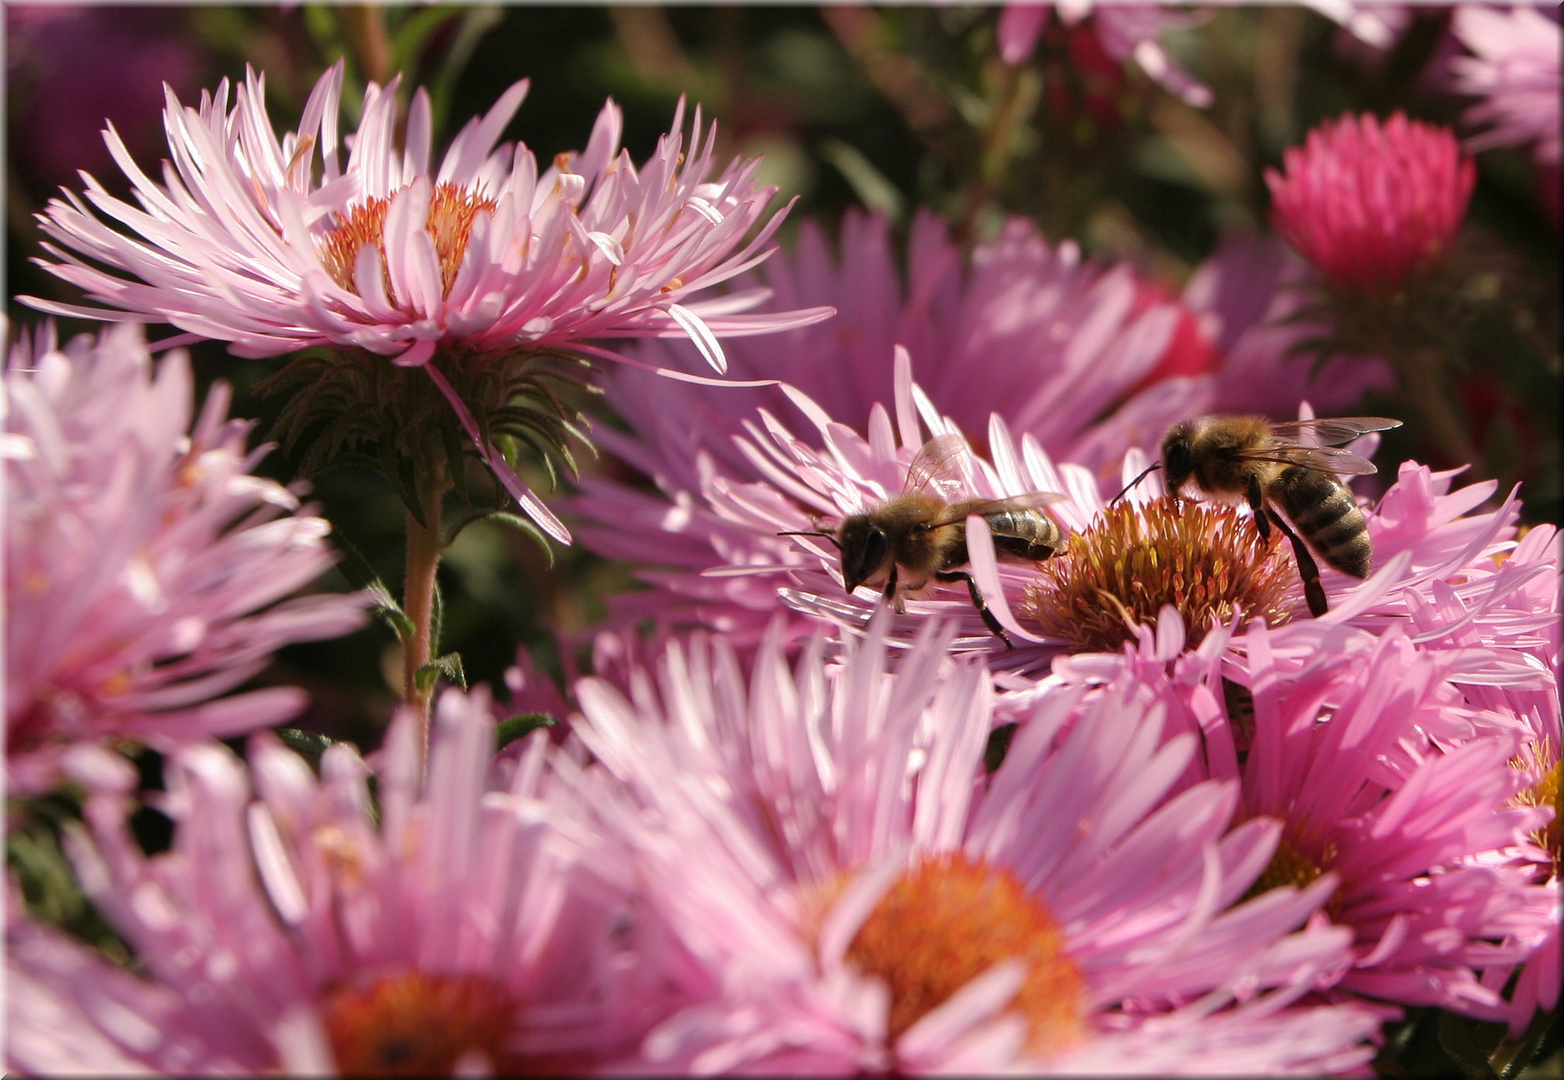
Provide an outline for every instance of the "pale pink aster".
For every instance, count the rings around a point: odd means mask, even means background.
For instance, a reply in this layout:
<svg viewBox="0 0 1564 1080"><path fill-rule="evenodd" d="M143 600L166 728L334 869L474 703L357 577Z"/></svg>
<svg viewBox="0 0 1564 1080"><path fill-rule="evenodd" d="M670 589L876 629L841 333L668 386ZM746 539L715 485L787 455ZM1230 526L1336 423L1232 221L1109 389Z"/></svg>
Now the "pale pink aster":
<svg viewBox="0 0 1564 1080"><path fill-rule="evenodd" d="M527 93L527 81L516 82L485 116L468 121L436 169L431 166L432 113L429 96L421 87L411 98L402 150L395 147L397 82L367 85L357 134L338 134L343 63L323 73L306 103L298 131L278 137L267 113L264 76L251 72L232 92L226 79L194 109L168 94L165 113L170 153L159 184L135 164L111 125L104 138L132 184L139 208L112 197L89 175L86 195L52 200L40 220L50 258L37 261L105 307L25 299L42 310L91 318L167 320L189 335L228 341L239 356L274 356L317 345L355 348L428 370L511 493L551 536L568 541L568 534L489 446L438 370L426 365L440 351L567 347L596 357L627 358L584 343L591 338L662 335L688 338L719 373L726 367L719 335L768 332L825 318L829 309L755 315L737 314L761 298L755 291L699 301L695 295L759 263L786 208L761 223L775 190L755 183L758 161L738 159L712 178L714 132L703 132L698 108L686 148L682 100L653 157L638 169L619 147L622 116L612 101L603 107L584 152L561 154L542 172L526 146L495 143Z"/></svg>
<svg viewBox="0 0 1564 1080"><path fill-rule="evenodd" d="M1466 113L1467 122L1489 128L1466 143L1474 151L1496 146L1530 145L1539 164L1557 166L1560 161L1560 54L1564 44L1558 19L1530 6L1516 6L1507 11L1474 5L1460 5L1455 12L1451 28L1455 36L1474 55L1454 57L1449 65L1455 88L1462 93L1485 99Z"/></svg>
<svg viewBox="0 0 1564 1080"><path fill-rule="evenodd" d="M1175 63L1159 40L1165 31L1196 25L1208 17L1205 13L1155 4L1095 3L1090 0L1063 0L1059 4L1008 3L1003 6L996 29L1001 57L1009 65L1023 64L1036 45L1051 10L1067 25L1075 25L1089 15L1104 51L1120 64L1133 59L1148 77L1189 104L1201 108L1211 105L1212 91Z"/></svg>
<svg viewBox="0 0 1564 1080"><path fill-rule="evenodd" d="M251 737L248 772L228 750L215 744L181 749L169 759L168 792L158 804L175 822L173 849L148 859L127 827L132 801L123 793L100 792L87 804L88 833L69 845L88 896L133 949L144 978L117 970L60 935L13 920L8 929L8 1067L35 1074L143 1070L181 1074L409 1074L552 1072L626 1050L660 1015L662 987L636 982L636 935L622 898L580 872L581 846L556 829L545 797L547 738L534 734L519 756L494 759L495 731L486 694L446 692L437 703L427 781L421 779L418 718L405 711L394 721L380 755L375 799L366 785L371 770L347 744L328 747L317 776L269 733Z"/></svg>
<svg viewBox="0 0 1564 1080"><path fill-rule="evenodd" d="M1373 294L1399 289L1409 277L1435 268L1448 253L1459 230L1475 181L1475 165L1462 155L1453 134L1446 128L1410 121L1399 111L1383 124L1369 113L1357 118L1348 113L1311 131L1302 147L1285 151L1283 173L1267 168L1265 177L1273 199L1272 219L1279 232L1333 284Z"/></svg>
<svg viewBox="0 0 1564 1080"><path fill-rule="evenodd" d="M137 324L112 328L95 341L82 335L60 349L51 324L10 350L4 385L6 680L7 778L14 791L37 792L58 779L60 755L75 742L125 739L165 748L213 736L226 737L280 723L304 708L304 691L284 686L228 695L263 668L283 644L338 636L362 625L362 598L331 594L288 598L318 578L334 561L327 524L286 487L251 473L268 449L246 450L252 422L226 419L230 391L219 383L195 418L189 357L178 350L154 366Z"/></svg>
<svg viewBox="0 0 1564 1080"><path fill-rule="evenodd" d="M712 995L659 1025L624 1069L787 1072L944 1071L1170 1072L1333 1071L1365 1062L1378 1017L1355 1007L1298 1010L1287 1006L1340 962L1344 933L1303 926L1332 882L1235 905L1272 853L1276 826L1260 820L1229 830L1236 790L1229 782L1201 782L1165 799L1196 751L1191 734L1163 740L1163 711L1128 680L1086 705L1078 688L1046 698L1016 735L1003 766L985 781L982 756L995 716L987 671L948 657L949 634L928 625L897 674L887 674L884 618L827 665L817 638L790 671L780 622L764 639L748 678L725 640L700 637L668 650L657 670L631 677L629 698L596 678L581 682L575 731L600 764L562 773L600 829L626 844L648 908L686 945L680 960L711 971ZM964 913L935 901L982 880L983 908ZM911 1009L908 988L922 984L933 997ZM971 972L950 958L982 957ZM927 879L952 891L915 891Z"/></svg>
<svg viewBox="0 0 1564 1080"><path fill-rule="evenodd" d="M1116 482L1125 445L1154 445L1171 422L1206 411L1255 408L1287 416L1306 395L1322 407L1351 408L1366 389L1391 382L1383 363L1335 358L1311 379L1311 356L1293 350L1317 329L1295 319L1305 297L1294 285L1303 267L1278 243L1233 239L1197 272L1179 303L1124 264L1101 266L1082 259L1075 244L1049 245L1027 224L1012 220L997 239L976 248L969 265L933 216L917 214L906 241L906 281L897 271L899 255L884 218L846 215L837 259L817 230L806 222L797 249L766 264L765 282L782 308L835 303L839 316L826 324L732 343L731 372L742 379L778 376L827 411L833 421L863 435L875 409L897 398L896 345L904 345L911 376L945 416L978 441L994 413L1018 436L1029 435L1056 458L1084 464ZM771 534L794 525L760 525L715 507L740 491L765 502L762 518L801 520L787 508L800 500L755 458L757 408L785 417L797 415L781 388L707 388L619 367L604 376L606 397L631 430L598 432L597 443L656 483L658 492L600 475L583 478L583 495L566 501L589 548L642 567L635 575L654 589L612 598L612 627L651 618L660 626L698 624L755 641L776 608L774 584L741 568L798 564L796 552ZM673 363L661 342L642 342L636 356L653 367ZM809 496L802 508L817 513L831 509Z"/></svg>

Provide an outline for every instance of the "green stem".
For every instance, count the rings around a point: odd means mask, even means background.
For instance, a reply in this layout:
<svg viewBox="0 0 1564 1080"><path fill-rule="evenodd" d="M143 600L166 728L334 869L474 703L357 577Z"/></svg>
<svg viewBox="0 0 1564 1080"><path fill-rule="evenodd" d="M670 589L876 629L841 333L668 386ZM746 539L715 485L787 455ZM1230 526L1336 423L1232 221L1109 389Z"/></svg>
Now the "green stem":
<svg viewBox="0 0 1564 1080"><path fill-rule="evenodd" d="M1389 352L1394 359L1402 391L1419 415L1419 419L1433 438L1433 442L1458 462L1470 464L1468 479L1486 478L1489 474L1483 455L1471 438L1447 393L1443 368L1438 355L1429 349L1394 349Z"/></svg>
<svg viewBox="0 0 1564 1080"><path fill-rule="evenodd" d="M407 521L407 546L404 612L413 625L413 633L403 641L404 702L420 711L423 723L423 747L427 751L429 732L429 694L418 687L418 672L432 659L434 601L437 569L445 544L441 528L441 493L437 488L426 489L423 505L425 522L421 524L410 512Z"/></svg>

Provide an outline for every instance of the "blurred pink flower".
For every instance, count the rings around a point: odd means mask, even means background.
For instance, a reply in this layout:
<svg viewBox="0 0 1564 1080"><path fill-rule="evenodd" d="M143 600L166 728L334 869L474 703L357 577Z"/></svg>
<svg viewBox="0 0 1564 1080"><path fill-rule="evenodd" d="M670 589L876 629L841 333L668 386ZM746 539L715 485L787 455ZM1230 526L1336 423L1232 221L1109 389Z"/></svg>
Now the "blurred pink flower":
<svg viewBox="0 0 1564 1080"><path fill-rule="evenodd" d="M1359 118L1346 114L1311 131L1303 147L1290 149L1284 154L1285 174L1267 168L1265 177L1273 198L1273 220L1279 232L1334 285L1374 294L1397 290L1411 276L1434 268L1448 252L1460 228L1475 181L1475 170L1448 129L1410 120L1398 112L1382 124L1369 113Z"/></svg>
<svg viewBox="0 0 1564 1080"><path fill-rule="evenodd" d="M1203 412L1241 408L1290 415L1304 396L1326 409L1351 407L1367 388L1390 384L1382 363L1335 358L1311 379L1311 357L1292 350L1318 329L1292 319L1306 299L1294 285L1304 269L1279 243L1233 239L1197 271L1179 303L1122 264L1105 267L1084 260L1073 243L1050 247L1029 225L1013 220L996 240L978 247L968 267L936 218L918 214L907 238L905 285L885 220L850 214L843 221L840 258L833 260L818 230L806 222L796 251L766 265L765 280L782 307L834 302L840 313L830 323L732 344L731 373L743 379L778 376L860 437L880 403L901 402L893 355L903 344L911 374L928 398L981 448L991 414L1059 459L1078 462L1117 482L1126 445L1154 445L1171 422ZM775 609L775 583L762 569L799 564L796 552L770 533L807 524L797 511L834 512L830 505L791 490L757 454L759 407L776 416L796 415L788 393L777 387L706 388L620 367L604 375L605 395L631 431L603 430L597 443L656 483L660 493L601 475L584 478L582 496L566 501L589 548L641 566L636 576L656 589L612 598L614 628L649 618L665 626L695 623L755 641ZM637 357L654 367L672 363L660 342L642 342ZM731 497L762 500L739 515L718 507ZM901 481L888 473L882 480L894 494Z"/></svg>
<svg viewBox="0 0 1564 1080"><path fill-rule="evenodd" d="M138 324L115 327L95 341L83 335L59 349L51 325L11 348L4 385L7 777L13 791L39 791L57 780L61 757L74 742L129 739L168 747L208 737L225 737L276 724L299 712L306 700L301 689L278 687L221 697L259 672L282 644L339 636L362 624L364 603L359 597L319 595L283 600L320 576L333 562L327 521L309 514L290 490L250 473L267 448L246 452L251 422L225 419L230 392L219 384L192 425L192 379L187 355L176 350L155 369Z"/></svg>
<svg viewBox="0 0 1564 1080"><path fill-rule="evenodd" d="M139 152L154 153L162 138L161 111L165 83L187 94L198 89L209 60L186 24L186 11L174 6L158 9L113 5L51 3L7 6L3 14L7 33L6 66L11 164L42 193L76 181L79 170L98 171L113 165L101 133L106 119L122 134L127 145Z"/></svg>
<svg viewBox="0 0 1564 1080"><path fill-rule="evenodd" d="M618 146L623 121L612 101L601 111L584 153L560 155L542 174L525 146L494 145L528 90L522 80L458 134L437 170L430 167L431 104L424 89L413 94L402 152L394 147L397 84L367 86L358 132L342 140L337 129L344 66L339 62L320 78L305 107L299 131L277 138L265 105L265 77L250 71L230 111L227 80L195 110L169 95L165 112L172 158L159 185L138 168L111 127L104 136L135 188L139 208L110 196L89 176L87 196L51 200L39 226L53 240L40 264L108 308L24 298L40 310L91 318L167 320L193 337L225 339L239 356L273 356L319 345L358 348L428 371L501 481L545 531L567 543L570 536L481 437L474 419L430 360L442 351L568 348L597 357L628 358L584 343L592 338L659 335L688 338L720 373L726 366L718 335L772 332L825 318L829 308L758 315L735 314L763 297L754 291L699 302L694 295L761 262L784 207L746 242L776 190L755 184L758 161L737 160L712 180L712 133L703 141L698 108L690 147L684 148L682 101L654 156L639 170ZM136 235L104 223L92 208Z"/></svg>
<svg viewBox="0 0 1564 1080"><path fill-rule="evenodd" d="M635 982L633 929L626 924L623 902L598 883L581 889L580 847L553 828L544 800L546 739L534 734L520 756L495 763L493 723L485 693L446 692L438 702L427 783L420 780L417 719L405 711L393 724L381 753L376 800L366 787L370 769L345 743L326 749L318 781L308 765L267 733L251 738L249 774L226 748L212 744L181 749L170 759L163 809L176 823L172 850L148 859L128 829L129 798L102 790L86 806L91 833L69 845L86 892L138 956L145 980L114 968L63 937L13 919L8 928L8 1065L33 1073L121 1071L129 1067L172 1073L369 1074L399 1067L410 1074L553 1072L630 1048L659 1015L660 987Z"/></svg>
<svg viewBox="0 0 1564 1080"><path fill-rule="evenodd" d="M1028 3L1006 3L1002 10L996 30L1002 59L1009 65L1023 64L1035 47L1051 10L1067 25L1074 25L1089 15L1104 50L1110 57L1122 63L1132 59L1154 81L1189 104L1201 108L1211 105L1212 92L1174 62L1159 41L1164 31L1195 25L1208 17L1205 13L1153 4L1095 3L1090 0L1066 0L1055 5Z"/></svg>
<svg viewBox="0 0 1564 1080"><path fill-rule="evenodd" d="M1004 765L985 780L984 751L995 716L987 671L948 657L949 634L927 624L896 675L888 675L884 616L828 665L816 638L790 671L780 623L766 636L747 679L726 640L697 637L669 649L656 671L633 675L629 698L595 678L577 685L583 713L574 730L601 764L562 774L603 832L627 845L648 906L686 946L680 959L710 972L711 994L654 1029L629 1067L679 1071L837 1072L1041 1069L1075 1072L1333 1071L1365 1062L1378 1017L1355 1007L1299 1010L1286 1007L1341 961L1342 931L1302 927L1332 882L1233 906L1272 854L1276 826L1259 820L1229 831L1236 790L1230 783L1199 783L1166 800L1196 750L1193 735L1162 740L1163 710L1127 680L1086 706L1078 689L1049 696L1015 735Z"/></svg>
<svg viewBox="0 0 1564 1080"><path fill-rule="evenodd" d="M1557 166L1560 162L1560 52L1564 45L1558 19L1532 7L1518 6L1506 11L1474 5L1461 5L1455 10L1452 32L1473 55L1453 57L1449 68L1457 91L1485 99L1466 113L1466 121L1490 127L1488 131L1469 140L1467 146L1474 151L1502 145L1531 145L1539 164Z"/></svg>

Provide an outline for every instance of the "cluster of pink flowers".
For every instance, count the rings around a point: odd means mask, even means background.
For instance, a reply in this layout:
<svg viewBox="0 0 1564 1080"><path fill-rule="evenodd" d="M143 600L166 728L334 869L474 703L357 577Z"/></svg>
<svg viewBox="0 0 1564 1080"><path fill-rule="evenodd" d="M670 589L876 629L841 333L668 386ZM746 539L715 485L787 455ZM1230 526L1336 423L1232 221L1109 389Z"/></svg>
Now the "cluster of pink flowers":
<svg viewBox="0 0 1564 1080"><path fill-rule="evenodd" d="M1377 558L1366 580L1324 569L1328 613L1314 618L1281 538L1258 542L1250 506L1161 512L1178 498L1149 466L1170 423L1215 411L1313 419L1390 384L1382 362L1340 355L1315 365L1307 267L1274 241L1230 239L1176 296L1130 264L1098 264L1016 220L966 256L930 214L913 218L903 259L883 218L848 215L837 251L807 222L794 251L760 265L780 218L745 160L709 180L712 137L673 130L642 169L619 149L619 112L606 106L585 149L540 172L526 148L495 145L527 89L518 82L430 168L430 99L413 95L403 151L393 149L394 87L369 87L356 137L337 136L341 65L320 80L297 131L276 137L259 76L167 112L173 158L156 184L109 134L140 207L90 187L48 208L49 268L109 309L33 301L48 311L127 320L95 340L21 336L5 371L7 779L15 792L79 794L83 820L64 840L83 892L136 957L134 972L30 914L12 885L6 920L6 1066L28 1073L506 1074L567 1072L1361 1074L1391 1021L1426 1005L1522 1031L1559 998L1560 535L1551 525L1520 529L1520 493L1404 461L1382 493L1355 495ZM600 384L625 424L598 442L653 485L589 478L563 508L585 546L632 564L647 589L615 600L594 673L559 695L523 656L506 709L483 687L437 694L428 740L417 708L399 710L374 753L332 743L314 768L271 732L304 704L294 688L241 689L282 644L343 634L362 622L362 597L298 593L331 563L327 526L294 490L253 474L260 457L220 386L196 416L188 357L150 358L142 318L267 357L322 343L420 367L461 412L434 359L529 347L623 360ZM1271 180L1279 229L1323 272L1368 288L1394 287L1447 250L1473 182L1452 136L1400 118L1328 125ZM934 580L887 605L877 585L845 590L839 525L896 497L933 438L959 446L950 501L1046 500L1065 545L1046 565L1003 560L981 515L965 520L971 584ZM146 743L165 755L163 791L143 793L119 743ZM131 822L149 804L173 822L172 846L149 855ZM506 714L536 708L566 722L497 746ZM1093 562L1156 566L1120 590L1085 581ZM1079 600L1118 636L1108 648L1067 632ZM739 386L679 374L686 340ZM1019 56L1041 12L1012 6L1001 27ZM517 479L511 491L548 532L566 529ZM1150 13L1102 8L1098 27L1122 34ZM243 757L217 740L248 734Z"/></svg>
<svg viewBox="0 0 1564 1080"><path fill-rule="evenodd" d="M60 349L47 325L34 340L25 335L9 353L5 381L6 779L13 792L47 791L76 746L118 737L166 747L203 738L224 737L281 723L304 708L304 694L295 688L275 687L222 697L254 676L283 644L339 636L363 622L363 602L333 593L284 599L315 579L332 563L328 524L277 482L250 474L264 451L245 450L252 422L227 419L229 392L219 386L194 418L190 364L180 350L154 365L137 325L112 329L96 341L82 336Z"/></svg>

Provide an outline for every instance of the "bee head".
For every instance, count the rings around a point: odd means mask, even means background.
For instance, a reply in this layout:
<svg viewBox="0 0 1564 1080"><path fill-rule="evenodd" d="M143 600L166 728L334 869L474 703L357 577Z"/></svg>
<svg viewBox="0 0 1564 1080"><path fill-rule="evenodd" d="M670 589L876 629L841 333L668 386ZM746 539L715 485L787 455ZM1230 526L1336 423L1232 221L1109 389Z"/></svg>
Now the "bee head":
<svg viewBox="0 0 1564 1080"><path fill-rule="evenodd" d="M1175 495L1181 491L1193 472L1191 445L1193 427L1190 421L1183 421L1171 428L1165 436L1161 445L1161 458L1166 477L1166 487L1168 492Z"/></svg>
<svg viewBox="0 0 1564 1080"><path fill-rule="evenodd" d="M838 542L841 552L841 568L847 592L851 593L859 586L882 570L890 558L890 543L885 531L865 515L855 515L842 521Z"/></svg>

